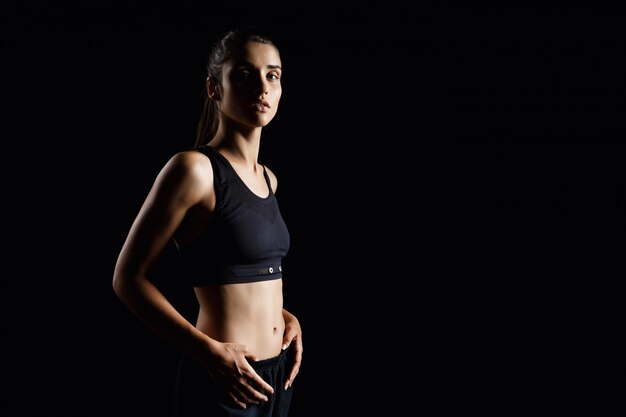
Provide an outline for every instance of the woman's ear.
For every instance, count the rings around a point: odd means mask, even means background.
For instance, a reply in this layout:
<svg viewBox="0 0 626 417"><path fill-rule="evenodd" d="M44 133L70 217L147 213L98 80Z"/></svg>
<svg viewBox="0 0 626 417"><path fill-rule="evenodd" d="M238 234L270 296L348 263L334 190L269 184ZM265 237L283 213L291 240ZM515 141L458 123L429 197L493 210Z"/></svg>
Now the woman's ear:
<svg viewBox="0 0 626 417"><path fill-rule="evenodd" d="M217 102L220 98L219 91L219 87L215 81L212 77L207 77L206 82L206 86L208 97L212 100L216 100Z"/></svg>

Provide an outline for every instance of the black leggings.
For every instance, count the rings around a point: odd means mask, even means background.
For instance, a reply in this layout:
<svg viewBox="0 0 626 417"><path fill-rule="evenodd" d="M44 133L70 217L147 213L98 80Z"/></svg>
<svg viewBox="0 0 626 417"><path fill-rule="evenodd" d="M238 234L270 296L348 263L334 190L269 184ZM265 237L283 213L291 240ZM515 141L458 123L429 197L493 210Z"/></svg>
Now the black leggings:
<svg viewBox="0 0 626 417"><path fill-rule="evenodd" d="M268 395L268 401L255 405L250 403L245 410L224 401L220 390L214 385L208 372L200 365L187 355L183 354L178 367L175 386L173 406L173 417L193 417L197 416L210 417L287 417L292 397L293 386L284 391L284 383L293 362L291 345L277 356L251 363L252 366L259 375L274 388L274 394Z"/></svg>

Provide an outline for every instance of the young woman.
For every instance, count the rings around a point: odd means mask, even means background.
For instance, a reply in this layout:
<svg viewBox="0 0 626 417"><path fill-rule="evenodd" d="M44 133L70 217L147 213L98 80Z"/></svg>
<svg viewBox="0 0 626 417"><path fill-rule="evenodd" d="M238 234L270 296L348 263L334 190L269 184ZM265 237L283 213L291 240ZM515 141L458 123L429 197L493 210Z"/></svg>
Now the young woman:
<svg viewBox="0 0 626 417"><path fill-rule="evenodd" d="M231 30L211 48L208 60L206 86L207 97L195 147L172 156L159 173L129 232L116 264L113 279L113 288L121 300L150 328L182 350L182 357L177 376L174 404L174 416L287 416L292 396L291 386L299 371L303 352L301 327L296 317L283 308L282 275L281 260L289 250L289 234L280 212L276 197L277 177L268 167L258 162L262 130L275 116L280 104L282 64L278 49L270 39L247 28ZM179 278L193 286L199 307L195 323L190 323L149 279L149 272L166 246L171 240L175 243L182 266Z"/></svg>

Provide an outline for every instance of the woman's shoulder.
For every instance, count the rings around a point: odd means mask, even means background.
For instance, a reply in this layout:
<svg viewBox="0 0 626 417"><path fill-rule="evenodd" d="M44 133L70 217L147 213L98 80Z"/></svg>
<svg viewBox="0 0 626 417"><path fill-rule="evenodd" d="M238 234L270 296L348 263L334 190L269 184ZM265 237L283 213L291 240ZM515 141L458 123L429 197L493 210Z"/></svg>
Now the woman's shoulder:
<svg viewBox="0 0 626 417"><path fill-rule="evenodd" d="M179 151L173 154L170 158L169 163L173 163L179 165L183 167L192 167L198 164L208 164L209 168L211 166L210 159L205 153L196 148L192 148Z"/></svg>
<svg viewBox="0 0 626 417"><path fill-rule="evenodd" d="M175 152L169 159L164 166L160 175L172 179L176 182L194 185L205 184L211 187L213 180L213 172L210 159L204 153L191 149Z"/></svg>

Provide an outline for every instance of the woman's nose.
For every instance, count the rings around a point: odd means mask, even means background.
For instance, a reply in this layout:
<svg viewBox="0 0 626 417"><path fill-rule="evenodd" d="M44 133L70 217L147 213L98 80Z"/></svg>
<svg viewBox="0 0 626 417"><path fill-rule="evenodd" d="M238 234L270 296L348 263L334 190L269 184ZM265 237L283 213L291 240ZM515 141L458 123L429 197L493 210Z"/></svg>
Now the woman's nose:
<svg viewBox="0 0 626 417"><path fill-rule="evenodd" d="M269 82L263 77L259 77L258 82L257 91L259 96L264 96L268 94L269 86Z"/></svg>

